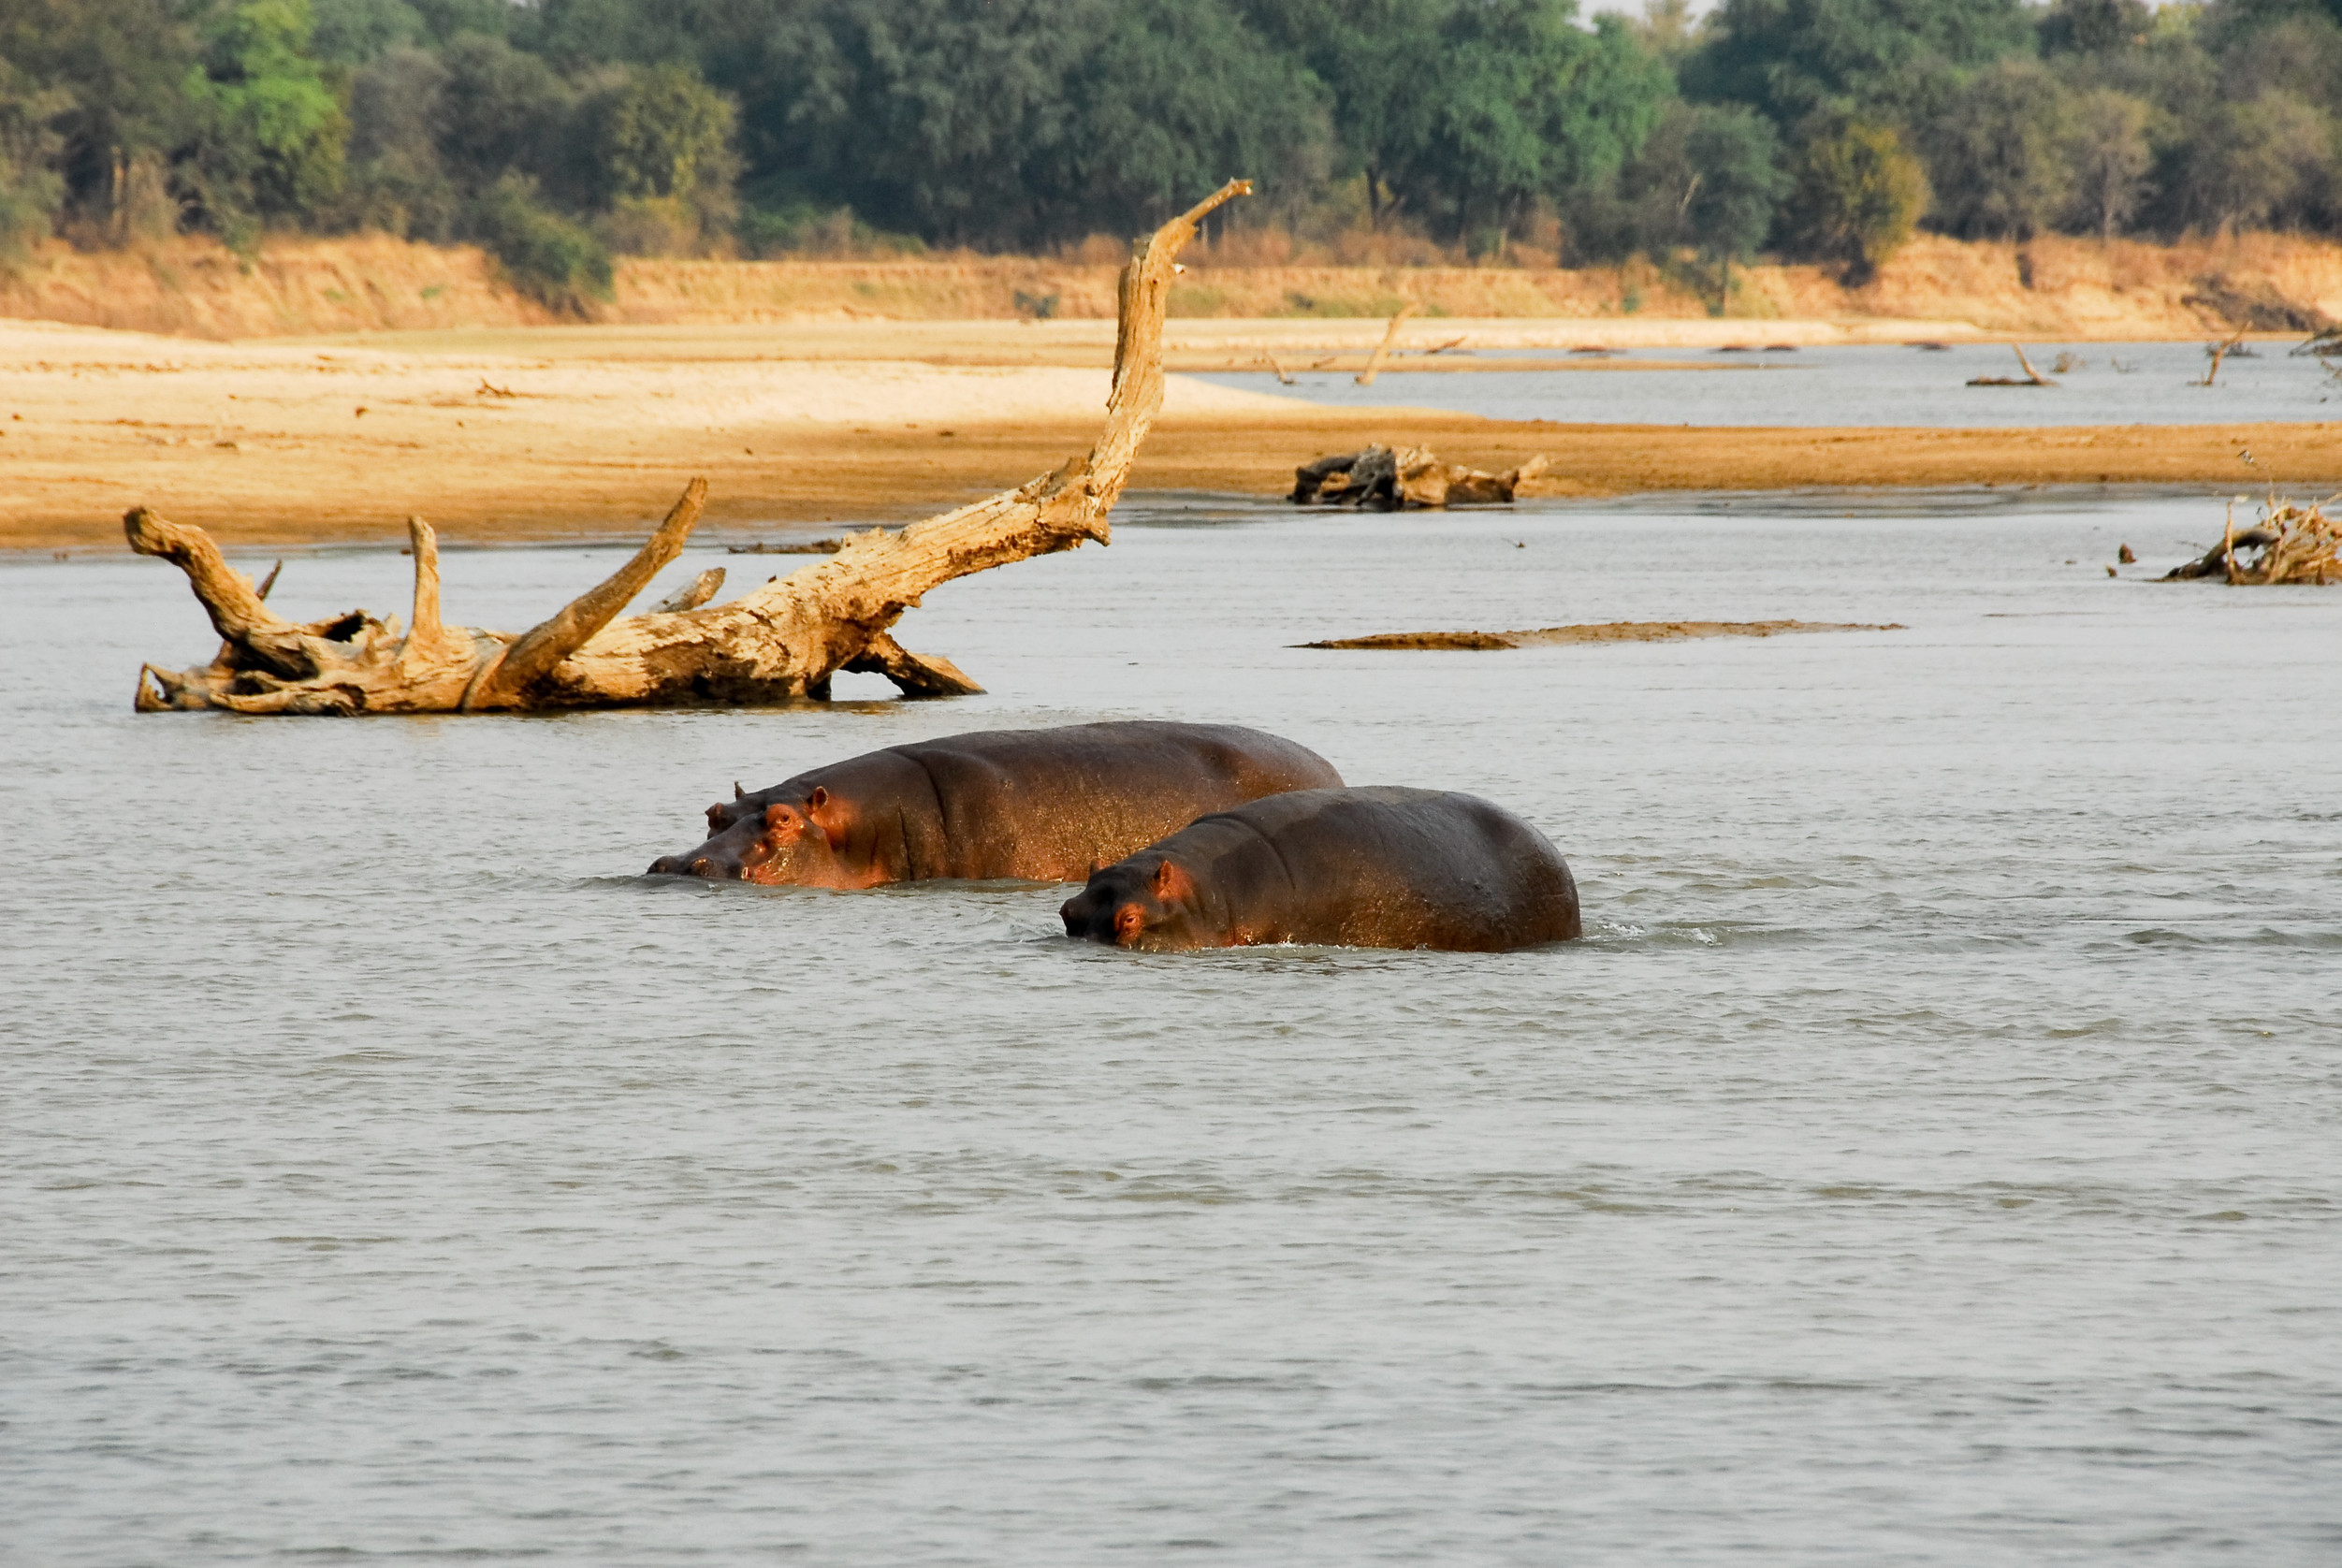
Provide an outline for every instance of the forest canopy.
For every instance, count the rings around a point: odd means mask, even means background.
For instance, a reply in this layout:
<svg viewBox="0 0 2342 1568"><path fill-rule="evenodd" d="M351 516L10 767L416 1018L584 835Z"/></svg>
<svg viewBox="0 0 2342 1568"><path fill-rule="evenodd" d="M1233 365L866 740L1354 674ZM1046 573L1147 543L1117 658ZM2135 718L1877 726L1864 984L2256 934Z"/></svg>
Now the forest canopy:
<svg viewBox="0 0 2342 1568"><path fill-rule="evenodd" d="M1641 17L1580 16L1573 0L0 0L0 265L54 235L87 248L206 232L246 253L269 231L381 232L487 246L523 285L560 304L607 292L612 254L745 254L934 246L1040 251L1149 226L1233 172L1258 177L1264 200L1243 221L1382 255L1601 261L1639 254L1729 262L1766 251L1867 273L1917 226L1973 239L2342 226L2342 0L2215 0L2151 8L2131 0L1726 0L1695 21L1685 0L1648 0Z"/></svg>

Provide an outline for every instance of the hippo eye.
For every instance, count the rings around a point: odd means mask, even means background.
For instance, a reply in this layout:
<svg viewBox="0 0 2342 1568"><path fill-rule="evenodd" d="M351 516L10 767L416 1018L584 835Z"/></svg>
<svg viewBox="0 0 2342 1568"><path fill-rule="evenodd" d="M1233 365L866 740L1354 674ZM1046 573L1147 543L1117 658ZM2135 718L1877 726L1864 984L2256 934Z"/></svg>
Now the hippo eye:
<svg viewBox="0 0 2342 1568"><path fill-rule="evenodd" d="M1144 928L1144 915L1136 904L1125 904L1118 909L1114 918L1114 927L1118 939L1127 939L1139 934Z"/></svg>

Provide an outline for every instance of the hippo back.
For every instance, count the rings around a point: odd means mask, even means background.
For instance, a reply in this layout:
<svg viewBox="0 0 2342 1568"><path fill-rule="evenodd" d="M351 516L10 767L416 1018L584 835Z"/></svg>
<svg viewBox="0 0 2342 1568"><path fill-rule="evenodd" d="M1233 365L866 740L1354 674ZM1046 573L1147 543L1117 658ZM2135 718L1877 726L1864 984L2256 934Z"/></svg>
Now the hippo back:
<svg viewBox="0 0 2342 1568"><path fill-rule="evenodd" d="M1339 775L1312 750L1273 735L1237 726L1126 720L1037 730L978 732L902 744L807 771L773 787L708 808L710 836L698 849L655 862L651 870L726 878L745 876L751 862L773 867L765 814L773 806L822 812L835 861L803 874L837 887L907 879L1008 878L1076 880L1202 816L1280 791L1338 786Z"/></svg>
<svg viewBox="0 0 2342 1568"><path fill-rule="evenodd" d="M924 771L937 809L931 836L905 838L912 877L1081 879L1094 867L1121 858L1205 815L1284 791L1339 784L1339 776L1321 757L1287 740L1244 727L1131 721L1070 726L1044 731L973 733L888 748Z"/></svg>
<svg viewBox="0 0 2342 1568"><path fill-rule="evenodd" d="M1205 919L1234 941L1499 951L1582 935L1575 880L1560 852L1536 828L1494 804L1466 793L1391 787L1301 791L1262 799L1198 821L1156 848L1188 869L1205 900Z"/></svg>

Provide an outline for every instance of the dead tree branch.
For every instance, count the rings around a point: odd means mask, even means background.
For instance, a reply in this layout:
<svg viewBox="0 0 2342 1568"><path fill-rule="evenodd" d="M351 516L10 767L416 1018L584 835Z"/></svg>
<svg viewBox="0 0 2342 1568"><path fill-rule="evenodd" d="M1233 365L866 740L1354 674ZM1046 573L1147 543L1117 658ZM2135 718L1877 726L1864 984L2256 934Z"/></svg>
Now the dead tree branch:
<svg viewBox="0 0 2342 1568"><path fill-rule="evenodd" d="M1390 319L1383 338L1372 355L1365 369L1355 377L1355 384L1360 386L1371 386L1375 382L1384 362L1389 356L1402 326L1418 308L1414 301L1404 303Z"/></svg>
<svg viewBox="0 0 2342 1568"><path fill-rule="evenodd" d="M965 694L981 690L946 659L906 651L890 634L895 622L935 587L1001 564L1110 539L1108 517L1162 402L1162 327L1175 257L1206 215L1252 186L1237 180L1138 242L1121 278L1116 356L1104 428L1090 453L1013 489L897 530L874 530L849 537L835 555L724 604L710 604L721 573L709 573L658 610L620 619L623 610L682 549L706 501L706 482L694 480L642 550L605 581L522 635L441 624L436 538L420 517L409 520L416 578L411 629L359 612L299 626L277 618L202 530L171 523L140 507L124 517L131 547L178 564L224 641L211 665L180 672L142 667L137 697L139 711L215 708L248 713L336 714L505 711L565 707L770 702L826 696L837 670L882 673L909 696Z"/></svg>
<svg viewBox="0 0 2342 1568"><path fill-rule="evenodd" d="M2162 581L2217 578L2234 586L2342 584L2342 527L2325 516L2319 502L2302 505L2277 501L2272 497L2260 522L2240 530L2235 524L2232 502L2221 543L2198 559L2165 573Z"/></svg>

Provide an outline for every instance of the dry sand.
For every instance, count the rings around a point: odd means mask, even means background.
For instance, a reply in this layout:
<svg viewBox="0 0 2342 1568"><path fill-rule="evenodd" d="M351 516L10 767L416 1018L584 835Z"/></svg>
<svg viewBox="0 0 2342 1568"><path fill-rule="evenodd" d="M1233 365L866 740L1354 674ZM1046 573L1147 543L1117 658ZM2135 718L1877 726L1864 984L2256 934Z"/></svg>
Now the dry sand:
<svg viewBox="0 0 2342 1568"><path fill-rule="evenodd" d="M0 549L121 549L120 515L138 503L244 544L396 540L410 511L429 516L453 543L636 535L692 476L710 479L709 532L737 539L834 533L839 525L911 518L1027 480L1087 448L1102 416L1111 323L833 324L818 327L514 328L351 341L230 344L36 324L0 325ZM1990 484L2238 482L2237 450L2254 450L2259 472L2303 484L2342 478L2342 428L2308 424L2009 430L1715 429L1511 423L1433 411L1323 409L1172 376L1165 412L1132 476L1134 488L1282 495L1299 461L1375 441L1428 445L1448 459L1499 471L1541 451L1555 466L1533 495L1604 495L1637 490ZM1287 349L1354 350L1380 334L1372 323L1177 322L1170 338L1174 365ZM1470 329L1518 342L1552 324L1484 323Z"/></svg>

